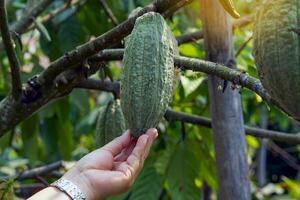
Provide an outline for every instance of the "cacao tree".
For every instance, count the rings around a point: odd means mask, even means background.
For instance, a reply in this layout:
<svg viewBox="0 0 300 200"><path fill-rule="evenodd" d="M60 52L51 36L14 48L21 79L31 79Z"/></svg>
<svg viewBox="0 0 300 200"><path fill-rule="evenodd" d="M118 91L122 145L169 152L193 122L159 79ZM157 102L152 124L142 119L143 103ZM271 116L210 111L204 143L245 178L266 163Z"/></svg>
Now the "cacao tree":
<svg viewBox="0 0 300 200"><path fill-rule="evenodd" d="M116 0L112 1L98 0L0 0L0 181L0 199L23 199L42 189L60 177L73 163L84 155L108 142L129 128L136 137L150 127L156 126L160 134L147 159L144 168L131 189L122 195L108 198L118 200L131 200L148 199L152 200L237 199L300 199L300 182L297 176L300 168L298 162L300 137L298 121L299 57L300 0L280 0L274 1L238 0Z"/></svg>

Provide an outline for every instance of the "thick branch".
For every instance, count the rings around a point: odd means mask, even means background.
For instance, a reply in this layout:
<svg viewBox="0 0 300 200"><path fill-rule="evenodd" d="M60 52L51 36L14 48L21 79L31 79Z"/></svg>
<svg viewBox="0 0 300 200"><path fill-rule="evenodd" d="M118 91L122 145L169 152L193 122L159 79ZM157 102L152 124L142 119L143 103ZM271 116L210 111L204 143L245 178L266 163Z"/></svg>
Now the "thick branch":
<svg viewBox="0 0 300 200"><path fill-rule="evenodd" d="M137 17L149 11L165 12L170 6L184 0L159 0L154 3L149 5L143 9L135 16L131 18L94 40L89 42L66 54L62 57L55 61L38 77L30 81L31 84L27 85L22 97L22 102L12 102L10 94L0 102L0 137L4 135L8 130L37 111L42 107L52 101L68 94L72 91L73 87L86 78L89 74L87 73L89 66L82 68L82 64L86 63L87 58L97 53L104 48L119 42L131 32ZM97 70L97 65L94 65L92 71ZM65 77L69 78L66 85ZM63 74L60 79L58 75ZM94 72L90 72L91 75Z"/></svg>
<svg viewBox="0 0 300 200"><path fill-rule="evenodd" d="M69 67L79 63L83 60L97 53L105 48L109 47L119 42L130 33L133 28L136 18L142 15L147 12L154 11L162 13L166 11L169 6L177 3L183 0L159 0L154 3L147 6L138 12L134 17L130 18L109 31L93 40L84 44L80 46L76 49L72 51L67 53L62 57L53 62L45 71L40 74L38 81L41 84L52 84L52 82L57 75L64 71Z"/></svg>
<svg viewBox="0 0 300 200"><path fill-rule="evenodd" d="M9 30L8 25L7 13L5 5L5 0L0 0L0 28L3 42L7 55L10 65L11 72L12 88L12 95L15 100L17 100L21 97L22 87L20 75L20 65L16 52L14 48L13 40Z"/></svg>
<svg viewBox="0 0 300 200"><path fill-rule="evenodd" d="M212 75L217 76L225 80L231 81L233 84L240 85L249 89L255 92L265 100L266 102L275 103L268 93L264 88L259 80L246 74L245 72L232 69L223 66L223 65L211 62L192 58L188 58L180 56L175 58L175 64L182 69L188 69L190 70L203 72Z"/></svg>
<svg viewBox="0 0 300 200"><path fill-rule="evenodd" d="M40 86L35 84L35 87L27 86L23 94L22 101L13 101L11 95L9 95L0 102L0 137L4 135L7 131L37 111L44 106L52 101L56 100L68 94L72 91L73 87L86 78L87 74L87 69L81 66L77 66L76 68L68 70L58 76L55 82L58 83L44 86L43 91L41 91ZM90 67L92 68L88 71L92 71L88 73L93 74L100 67Z"/></svg>
<svg viewBox="0 0 300 200"><path fill-rule="evenodd" d="M190 42L194 42L198 40L203 39L203 30L199 30L194 32L183 34L177 37L178 44L188 43ZM245 16L242 18L235 20L233 24L233 28L240 28L246 26L252 22L254 17L254 15L252 14Z"/></svg>
<svg viewBox="0 0 300 200"><path fill-rule="evenodd" d="M217 76L224 79L232 82L235 84L240 85L249 89L255 92L264 99L267 103L272 103L278 106L276 102L272 99L268 93L263 87L260 81L255 78L250 76L242 71L231 69L223 65L207 61L192 58L182 57L184 56L175 57L175 65L180 68L184 70L190 70L207 73L208 74ZM92 57L91 60L95 62L98 61L121 60L123 56L124 50L122 49L107 49L102 51L98 54Z"/></svg>

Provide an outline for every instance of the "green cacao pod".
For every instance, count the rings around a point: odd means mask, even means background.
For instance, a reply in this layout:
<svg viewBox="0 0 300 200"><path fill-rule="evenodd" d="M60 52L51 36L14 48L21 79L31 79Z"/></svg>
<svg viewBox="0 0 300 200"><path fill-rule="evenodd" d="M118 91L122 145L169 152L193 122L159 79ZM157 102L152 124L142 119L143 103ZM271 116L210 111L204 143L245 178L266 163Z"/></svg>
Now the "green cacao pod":
<svg viewBox="0 0 300 200"><path fill-rule="evenodd" d="M145 14L137 19L133 30L125 43L125 49L123 61L124 63L124 67L121 80L121 104L124 115L129 127L131 134L137 137L146 132L146 130L152 127L156 127L159 122L162 118L172 97L174 78L174 55L177 51L177 47L174 43L174 38L163 17L157 13L151 12Z"/></svg>
<svg viewBox="0 0 300 200"><path fill-rule="evenodd" d="M101 108L98 116L96 128L96 142L98 147L101 147L113 140L115 138L121 135L126 129L126 125L125 120L120 104L120 100L118 99L116 100L112 100L107 103L103 108Z"/></svg>
<svg viewBox="0 0 300 200"><path fill-rule="evenodd" d="M256 63L260 80L270 95L280 106L284 111L296 120L300 121L300 41L300 36L292 30L300 28L300 0L267 0L261 7L256 16L254 28L254 49L253 53Z"/></svg>

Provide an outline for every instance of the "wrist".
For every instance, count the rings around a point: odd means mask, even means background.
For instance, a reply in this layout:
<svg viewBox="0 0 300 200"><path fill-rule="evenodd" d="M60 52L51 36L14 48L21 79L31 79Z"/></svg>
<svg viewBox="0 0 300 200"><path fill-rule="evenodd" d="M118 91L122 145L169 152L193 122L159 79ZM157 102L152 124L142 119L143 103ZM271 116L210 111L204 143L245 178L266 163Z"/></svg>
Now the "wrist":
<svg viewBox="0 0 300 200"><path fill-rule="evenodd" d="M75 167L77 166L74 166L71 170L66 173L62 178L63 178L71 182L78 187L78 188L85 196L87 200L91 200L100 199L95 196L95 195L91 185L87 178L85 177L84 172L82 172Z"/></svg>
<svg viewBox="0 0 300 200"><path fill-rule="evenodd" d="M86 196L79 187L69 180L67 180L67 179L63 177L51 184L51 186L56 188L60 190L66 194L73 200L87 200L87 198Z"/></svg>

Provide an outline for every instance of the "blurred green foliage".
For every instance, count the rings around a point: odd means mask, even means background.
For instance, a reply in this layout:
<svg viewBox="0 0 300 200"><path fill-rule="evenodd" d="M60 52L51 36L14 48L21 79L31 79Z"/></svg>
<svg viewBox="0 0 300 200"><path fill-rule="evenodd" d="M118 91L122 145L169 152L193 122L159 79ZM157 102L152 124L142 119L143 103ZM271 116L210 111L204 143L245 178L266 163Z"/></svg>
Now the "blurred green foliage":
<svg viewBox="0 0 300 200"><path fill-rule="evenodd" d="M111 94L99 91L80 89L75 89L71 94L46 106L2 137L0 141L0 199L12 199L14 194L13 187L17 188L22 184L31 184L39 181L31 180L23 182L14 182L11 178L23 170L59 160L76 160L95 149L95 124L99 108L107 102ZM156 142L141 174L132 188L129 192L110 199L128 199L132 200L147 199L160 199L189 200L200 199L203 194L203 187L210 187L215 198L217 185L212 133L210 129L185 123L162 121L159 125L160 136ZM41 24L22 36L23 50L18 49L18 54L22 64L22 78L23 82L42 71L48 64L68 51L113 28L113 24L108 18L97 0L90 0L77 11L72 7L45 24ZM188 71L184 70L170 106L175 110L202 116L210 117L207 81L205 74ZM251 178L251 185L254 199L300 199L300 184L296 171L294 177L284 177L284 170L290 169L286 163L285 168L277 169L277 173L281 176L275 183L272 179L272 174L268 175L268 185L260 190L257 186L255 178L256 152L259 146L259 142L256 138L247 136L248 154ZM297 130L297 125L283 113L272 106L262 102L261 98L251 91L244 88L241 92L245 124L255 126L260 125L262 115L260 110L267 109L268 121L268 128L276 130L290 132ZM176 36L201 29L200 9L199 2L195 2L178 12L167 21ZM135 7L147 5L151 0L117 0L106 2L112 10L119 22L123 22ZM256 76L256 69L252 53L252 42L250 41L241 52L237 58L238 68L245 71L252 76ZM10 88L9 64L4 52L0 50L0 100L4 98ZM187 56L205 59L203 40L192 43L180 45L180 54ZM11 0L8 6L9 18L11 22L17 21L30 1L20 0ZM236 52L252 34L252 25L234 30L234 48ZM253 13L261 1L253 0L242 0L237 3L237 7L242 16ZM122 62L111 62L107 63L115 80L119 80ZM56 0L43 15L48 13L64 4L63 0ZM300 149L296 147L293 156L298 159ZM282 149L296 146L282 145ZM99 79L100 72L93 76ZM272 150L268 149L268 155L272 154Z"/></svg>

